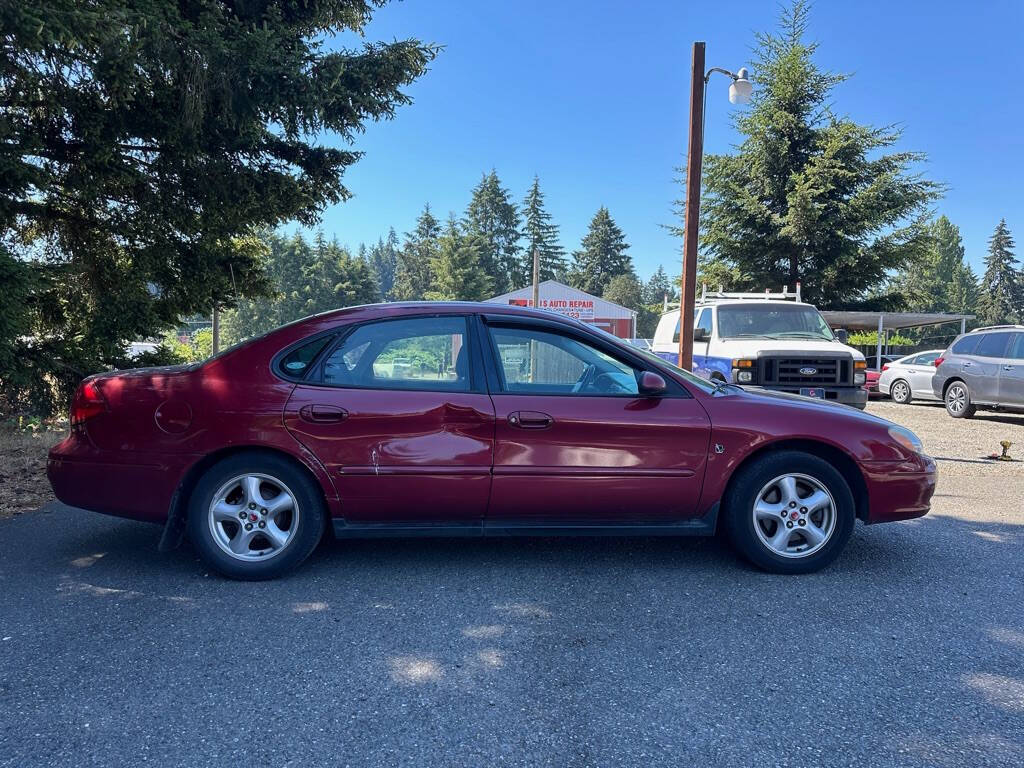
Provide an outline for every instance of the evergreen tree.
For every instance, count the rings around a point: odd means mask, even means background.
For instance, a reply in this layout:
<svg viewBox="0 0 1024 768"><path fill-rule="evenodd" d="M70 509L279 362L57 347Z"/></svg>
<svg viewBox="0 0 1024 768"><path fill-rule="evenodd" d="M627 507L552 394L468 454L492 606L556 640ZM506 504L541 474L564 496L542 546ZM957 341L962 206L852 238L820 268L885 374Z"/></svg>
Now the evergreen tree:
<svg viewBox="0 0 1024 768"><path fill-rule="evenodd" d="M485 174L478 185L473 189L471 199L466 212L464 223L467 234L479 236L484 244L482 264L487 275L492 276L494 291L499 294L527 284L519 257L520 217L508 190L502 187L496 172L492 170L489 174Z"/></svg>
<svg viewBox="0 0 1024 768"><path fill-rule="evenodd" d="M406 234L406 241L402 250L398 252L395 279L392 289L392 299L398 301L414 301L423 300L431 285L431 261L437 256L440 231L440 224L432 214L428 202L417 219L414 230Z"/></svg>
<svg viewBox="0 0 1024 768"><path fill-rule="evenodd" d="M602 298L630 309L637 310L644 305L643 294L643 286L633 273L624 273L610 279L602 294Z"/></svg>
<svg viewBox="0 0 1024 768"><path fill-rule="evenodd" d="M532 283L533 255L535 248L539 253L539 277L541 281L552 279L562 281L566 280L566 268L565 251L559 243L559 227L551 222L551 214L544 209L544 197L539 187L539 179L536 175L523 204L523 225L521 237L524 242L523 261L515 284L519 286Z"/></svg>
<svg viewBox="0 0 1024 768"><path fill-rule="evenodd" d="M979 320L986 325L994 325L1014 322L1024 316L1024 285L1013 251L1015 244L1003 218L989 240L988 253L985 260L986 270L982 279L978 304Z"/></svg>
<svg viewBox="0 0 1024 768"><path fill-rule="evenodd" d="M968 263L962 263L954 268L948 292L948 312L959 314L978 314L979 289L978 278Z"/></svg>
<svg viewBox="0 0 1024 768"><path fill-rule="evenodd" d="M124 361L126 343L158 334L184 316L229 307L241 296L257 296L271 289L260 268L267 248L256 232L293 220L310 227L324 207L350 196L340 179L360 155L348 144L371 120L391 118L410 99L402 90L425 72L437 49L414 40L326 46L323 39L356 40L381 2L339 0L299 3L194 0L175 2L33 0L0 4L4 44L0 56L3 151L0 155L0 231L7 233L4 261L14 258L30 266L26 271L0 267L4 282L19 281L6 296L32 291L28 317L19 319L17 334L0 336L0 387L9 401L46 412L65 399L82 376ZM344 147L318 140L326 131L340 136Z"/></svg>
<svg viewBox="0 0 1024 768"><path fill-rule="evenodd" d="M600 296L612 278L625 274L633 274L632 260L627 251L629 247L622 231L614 222L607 208L602 206L593 217L588 232L582 240L582 249L573 253L573 265L570 274L571 285L594 295Z"/></svg>
<svg viewBox="0 0 1024 768"><path fill-rule="evenodd" d="M662 265L659 265L658 269L653 273L651 277L643 286L643 300L645 305L662 305L666 296L670 302L677 299L677 284L673 284L669 279Z"/></svg>
<svg viewBox="0 0 1024 768"><path fill-rule="evenodd" d="M480 301L492 296L492 280L483 268L483 257L489 244L478 234L461 232L457 221L451 215L444 233L439 240L438 254L431 260L432 286L425 296L431 300L453 300Z"/></svg>
<svg viewBox="0 0 1024 768"><path fill-rule="evenodd" d="M733 123L744 138L736 155L708 155L705 159L701 246L708 264L701 272L729 282L732 290L775 290L801 282L805 299L834 309L859 305L884 285L890 272L914 261L928 244L926 221L929 203L937 197L941 187L910 172L910 167L925 158L918 152L881 153L900 141L900 130L889 127L879 128L857 124L830 111L833 88L847 77L819 70L813 59L818 45L805 41L809 4L799 0L783 11L779 33L758 35L751 71L756 81L751 109L738 115ZM682 221L683 201L676 203Z"/></svg>
<svg viewBox="0 0 1024 768"><path fill-rule="evenodd" d="M379 286L380 292L385 301L391 299L395 281L400 247L394 228L390 228L386 239L380 239L376 245L371 248L365 258L374 274Z"/></svg>
<svg viewBox="0 0 1024 768"><path fill-rule="evenodd" d="M903 295L908 310L923 312L950 312L953 278L964 265L964 250L959 230L947 217L941 216L928 226L929 243L926 249L917 260L900 274L895 284Z"/></svg>

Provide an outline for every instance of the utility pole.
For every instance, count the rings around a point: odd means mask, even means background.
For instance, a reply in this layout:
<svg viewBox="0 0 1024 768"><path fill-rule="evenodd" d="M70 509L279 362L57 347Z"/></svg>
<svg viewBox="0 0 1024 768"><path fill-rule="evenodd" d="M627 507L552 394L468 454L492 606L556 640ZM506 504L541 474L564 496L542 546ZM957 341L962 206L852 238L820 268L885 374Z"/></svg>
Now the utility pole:
<svg viewBox="0 0 1024 768"><path fill-rule="evenodd" d="M680 322L678 363L680 367L689 370L692 366L694 313L700 194L703 150L703 122L705 79L705 42L695 42L693 46L691 80L690 121L687 159L686 192L684 215L684 228L685 232L682 265L680 301Z"/></svg>
<svg viewBox="0 0 1024 768"><path fill-rule="evenodd" d="M532 298L532 305L534 309L539 309L539 249L534 247L533 252L532 287L533 285ZM537 344L535 340L531 340L531 364L530 379L531 383L536 381L537 369Z"/></svg>
<svg viewBox="0 0 1024 768"><path fill-rule="evenodd" d="M215 355L219 352L219 338L220 332L219 311L216 302L213 307L212 318L212 354Z"/></svg>

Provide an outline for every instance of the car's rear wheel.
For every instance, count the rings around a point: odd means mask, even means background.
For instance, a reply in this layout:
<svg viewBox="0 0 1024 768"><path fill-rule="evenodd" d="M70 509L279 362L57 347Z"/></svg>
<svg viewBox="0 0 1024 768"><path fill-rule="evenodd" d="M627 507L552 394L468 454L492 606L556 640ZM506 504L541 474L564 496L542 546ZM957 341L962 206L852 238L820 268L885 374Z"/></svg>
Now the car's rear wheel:
<svg viewBox="0 0 1024 768"><path fill-rule="evenodd" d="M960 381L955 381L947 388L944 400L946 409L949 415L955 418L970 418L976 413L976 407L971 401L971 396L968 388L966 384Z"/></svg>
<svg viewBox="0 0 1024 768"><path fill-rule="evenodd" d="M730 539L739 552L758 567L774 573L793 574L814 572L830 564L840 554L851 534L855 518L855 507L852 492L844 477L831 464L816 456L798 451L780 451L763 455L741 469L731 484L725 502L725 524Z"/></svg>
<svg viewBox="0 0 1024 768"><path fill-rule="evenodd" d="M200 479L190 499L188 522L189 535L204 562L219 573L234 579L259 580L278 577L297 567L315 548L323 533L326 514L320 491L310 477L286 458L269 453L253 452L229 457L210 468Z"/></svg>
<svg viewBox="0 0 1024 768"><path fill-rule="evenodd" d="M909 385L905 380L899 379L894 381L890 388L890 395L893 401L899 404L906 404L911 402L912 398L911 390Z"/></svg>

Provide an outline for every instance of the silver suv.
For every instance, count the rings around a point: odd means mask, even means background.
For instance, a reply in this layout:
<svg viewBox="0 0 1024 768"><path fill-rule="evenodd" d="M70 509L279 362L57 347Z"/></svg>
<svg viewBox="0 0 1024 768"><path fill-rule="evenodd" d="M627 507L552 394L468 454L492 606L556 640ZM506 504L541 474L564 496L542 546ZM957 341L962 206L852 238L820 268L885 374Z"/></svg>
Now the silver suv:
<svg viewBox="0 0 1024 768"><path fill-rule="evenodd" d="M1013 409L1024 409L1024 325L980 328L959 336L936 361L936 371L932 381L933 394L944 401L948 413L955 418L969 418L980 408L991 407Z"/></svg>

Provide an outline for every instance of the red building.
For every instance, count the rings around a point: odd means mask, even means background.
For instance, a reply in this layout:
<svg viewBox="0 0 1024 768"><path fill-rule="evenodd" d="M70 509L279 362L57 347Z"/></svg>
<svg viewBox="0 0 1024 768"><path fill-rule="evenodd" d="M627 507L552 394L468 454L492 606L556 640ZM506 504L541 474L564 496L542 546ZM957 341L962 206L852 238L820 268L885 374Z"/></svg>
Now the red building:
<svg viewBox="0 0 1024 768"><path fill-rule="evenodd" d="M539 309L547 310L582 321L600 328L618 337L626 339L636 337L636 312L622 306L553 280L547 280L539 284ZM533 306L532 298L533 290L532 285L487 300L492 303L529 307Z"/></svg>

